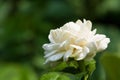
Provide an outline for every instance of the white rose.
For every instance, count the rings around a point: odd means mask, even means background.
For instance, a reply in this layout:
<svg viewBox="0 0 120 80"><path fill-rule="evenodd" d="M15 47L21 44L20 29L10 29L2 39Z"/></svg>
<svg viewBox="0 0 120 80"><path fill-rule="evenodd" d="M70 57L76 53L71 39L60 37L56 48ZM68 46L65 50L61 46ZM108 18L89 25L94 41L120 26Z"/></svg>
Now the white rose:
<svg viewBox="0 0 120 80"><path fill-rule="evenodd" d="M96 52L106 49L108 44L110 41L110 39L108 38L106 38L106 36L102 34L96 34L96 29L95 29L92 31L91 32L92 25L91 21L87 20L88 21L84 20L83 24L81 20L77 20L74 24L74 22L69 22L64 25L61 27L57 29L53 30L50 31L49 38L50 43L46 44L43 45L43 49L45 50L45 55L44 57L46 58L46 62L45 63L52 61L56 61L61 59L62 57L64 61L67 61L70 57L75 59L75 60L92 59L96 54Z"/></svg>

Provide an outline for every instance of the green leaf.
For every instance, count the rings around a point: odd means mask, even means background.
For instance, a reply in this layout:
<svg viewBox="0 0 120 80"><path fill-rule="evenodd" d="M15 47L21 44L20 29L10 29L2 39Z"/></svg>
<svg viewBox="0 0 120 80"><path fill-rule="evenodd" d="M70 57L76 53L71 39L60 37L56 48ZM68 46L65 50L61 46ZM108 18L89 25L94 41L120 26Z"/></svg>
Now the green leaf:
<svg viewBox="0 0 120 80"><path fill-rule="evenodd" d="M96 67L95 63L96 63L94 59L92 60L91 60L85 63L87 66L87 70L89 75L91 75L95 69Z"/></svg>
<svg viewBox="0 0 120 80"><path fill-rule="evenodd" d="M107 78L107 80L120 80L120 57L116 55L110 54L104 54L101 59L101 63L102 63L104 68L106 72Z"/></svg>
<svg viewBox="0 0 120 80"><path fill-rule="evenodd" d="M57 79L59 76L59 74L55 72L49 72L51 73L47 73L43 75L42 76L40 79L41 80L57 80Z"/></svg>
<svg viewBox="0 0 120 80"><path fill-rule="evenodd" d="M32 69L33 68L31 68L26 65L24 65L26 66L17 64L9 63L0 63L0 80L37 80L37 77L35 73Z"/></svg>
<svg viewBox="0 0 120 80"><path fill-rule="evenodd" d="M57 80L70 80L70 78L64 75L60 75L62 76L59 76Z"/></svg>
<svg viewBox="0 0 120 80"><path fill-rule="evenodd" d="M66 62L55 62L57 63L53 63L51 64L55 66L53 67L51 67L51 71L60 71L67 67L67 66Z"/></svg>
<svg viewBox="0 0 120 80"><path fill-rule="evenodd" d="M78 65L77 61L71 61L69 64L70 67L78 68L79 64Z"/></svg>
<svg viewBox="0 0 120 80"><path fill-rule="evenodd" d="M40 80L69 80L71 79L67 76L63 74L55 72L48 72L50 73L46 73L41 76Z"/></svg>
<svg viewBox="0 0 120 80"><path fill-rule="evenodd" d="M89 76L85 74L87 73L85 71L78 74L76 74L76 80L81 80L85 78L87 76Z"/></svg>
<svg viewBox="0 0 120 80"><path fill-rule="evenodd" d="M77 80L77 79L76 75L71 74L69 73L65 73L66 77L67 76L72 80ZM80 80L80 79L79 78L79 80Z"/></svg>

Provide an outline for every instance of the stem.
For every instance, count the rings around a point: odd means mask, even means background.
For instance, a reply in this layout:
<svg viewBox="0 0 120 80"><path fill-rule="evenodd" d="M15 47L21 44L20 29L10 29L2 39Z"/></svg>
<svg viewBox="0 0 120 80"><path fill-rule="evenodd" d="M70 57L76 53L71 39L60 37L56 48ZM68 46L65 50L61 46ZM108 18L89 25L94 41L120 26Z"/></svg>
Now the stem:
<svg viewBox="0 0 120 80"><path fill-rule="evenodd" d="M84 79L84 80L88 80L89 75L86 75Z"/></svg>

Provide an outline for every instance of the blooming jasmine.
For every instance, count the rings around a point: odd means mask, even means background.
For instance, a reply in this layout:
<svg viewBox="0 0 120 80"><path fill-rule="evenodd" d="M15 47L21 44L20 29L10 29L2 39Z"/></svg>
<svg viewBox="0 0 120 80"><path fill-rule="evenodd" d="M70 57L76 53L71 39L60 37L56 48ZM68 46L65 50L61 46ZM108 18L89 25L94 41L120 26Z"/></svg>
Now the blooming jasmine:
<svg viewBox="0 0 120 80"><path fill-rule="evenodd" d="M45 53L46 62L45 63L53 61L56 61L62 59L65 61L66 61L70 58L74 58L76 60L91 59L95 56L98 51L101 51L107 48L108 44L110 41L111 40L104 35L102 34L96 34L96 29L92 30L90 29L92 29L92 25L91 21L87 20L87 22L84 18L84 21L78 20L74 23L75 22L69 22L64 25L61 27L57 29L51 30L49 36L48 36L50 43L44 44L43 47L44 51L45 50L44 54Z"/></svg>

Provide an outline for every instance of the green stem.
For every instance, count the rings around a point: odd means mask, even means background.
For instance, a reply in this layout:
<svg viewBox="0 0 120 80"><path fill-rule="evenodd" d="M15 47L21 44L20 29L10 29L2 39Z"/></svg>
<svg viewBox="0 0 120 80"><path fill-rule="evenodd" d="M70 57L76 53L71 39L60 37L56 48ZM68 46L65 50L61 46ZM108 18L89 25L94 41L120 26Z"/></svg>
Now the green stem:
<svg viewBox="0 0 120 80"><path fill-rule="evenodd" d="M86 75L84 79L84 80L88 80L89 75Z"/></svg>

